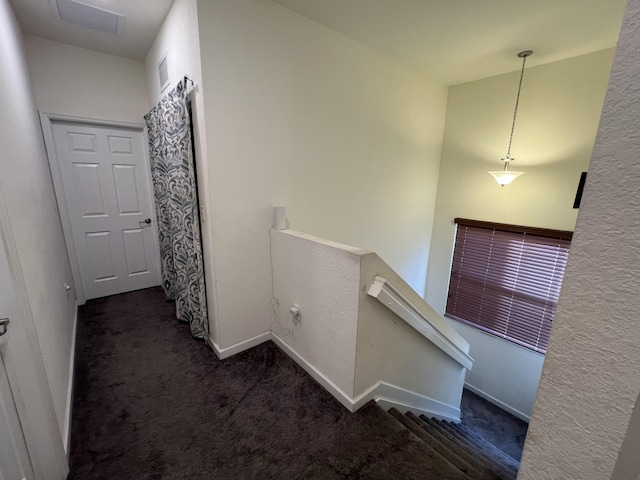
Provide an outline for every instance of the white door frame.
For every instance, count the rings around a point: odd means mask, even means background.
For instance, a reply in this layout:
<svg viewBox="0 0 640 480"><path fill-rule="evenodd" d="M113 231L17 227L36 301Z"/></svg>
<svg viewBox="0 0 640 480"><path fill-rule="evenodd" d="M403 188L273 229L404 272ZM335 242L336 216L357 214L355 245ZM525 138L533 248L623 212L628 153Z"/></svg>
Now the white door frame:
<svg viewBox="0 0 640 480"><path fill-rule="evenodd" d="M78 259L76 253L71 226L71 219L66 207L66 201L59 161L55 145L53 129L53 123L73 123L85 126L123 128L140 132L143 136L143 158L146 170L150 172L150 163L148 151L148 133L145 125L139 124L88 118L64 115L52 113L40 112L40 117L49 164L51 172L66 245L68 253L79 305L83 305L87 300L83 285ZM153 195L153 186L151 181L148 190L148 199L152 212L155 217L155 201ZM152 222L152 226L156 232L153 240L158 244L156 222ZM160 271L160 260L159 256L155 259L159 273Z"/></svg>
<svg viewBox="0 0 640 480"><path fill-rule="evenodd" d="M8 377L34 473L38 480L61 480L69 473L62 435L59 427L31 310L14 237L2 190L0 186L0 246L6 255L14 290L17 316L11 319L7 334L9 336L4 358Z"/></svg>

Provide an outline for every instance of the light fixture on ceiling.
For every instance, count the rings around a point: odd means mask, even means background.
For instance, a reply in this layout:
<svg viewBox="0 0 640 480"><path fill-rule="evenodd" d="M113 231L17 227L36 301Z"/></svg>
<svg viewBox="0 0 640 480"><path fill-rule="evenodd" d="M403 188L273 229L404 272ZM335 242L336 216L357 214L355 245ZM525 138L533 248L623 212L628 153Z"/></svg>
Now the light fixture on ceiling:
<svg viewBox="0 0 640 480"><path fill-rule="evenodd" d="M516 178L525 172L510 171L509 168L510 162L514 161L514 159L511 155L511 149L517 114L519 101L523 79L526 60L534 52L530 50L519 52L518 57L523 59L515 106L511 131L509 139L507 154L502 160L504 163L504 169L500 171L488 171L502 187L512 182Z"/></svg>

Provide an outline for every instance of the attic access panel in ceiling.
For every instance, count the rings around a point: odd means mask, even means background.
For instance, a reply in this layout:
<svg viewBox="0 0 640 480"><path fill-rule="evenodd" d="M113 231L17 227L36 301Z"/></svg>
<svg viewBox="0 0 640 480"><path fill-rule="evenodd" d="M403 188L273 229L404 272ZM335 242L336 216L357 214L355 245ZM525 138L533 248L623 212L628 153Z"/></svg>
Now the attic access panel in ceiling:
<svg viewBox="0 0 640 480"><path fill-rule="evenodd" d="M54 16L62 21L115 35L120 35L123 31L125 16L90 5L73 0L50 0L52 7Z"/></svg>

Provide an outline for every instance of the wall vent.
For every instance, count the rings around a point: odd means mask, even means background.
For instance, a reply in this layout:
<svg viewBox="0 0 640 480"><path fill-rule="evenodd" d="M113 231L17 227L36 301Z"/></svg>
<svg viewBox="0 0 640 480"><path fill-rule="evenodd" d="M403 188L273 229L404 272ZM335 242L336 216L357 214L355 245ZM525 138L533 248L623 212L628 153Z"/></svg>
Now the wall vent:
<svg viewBox="0 0 640 480"><path fill-rule="evenodd" d="M168 68L167 55L165 54L159 62L158 65L158 72L160 88L161 92L165 90L169 85L169 77Z"/></svg>
<svg viewBox="0 0 640 480"><path fill-rule="evenodd" d="M115 35L121 35L123 31L125 17L119 14L74 0L50 0L54 17L65 22L104 32Z"/></svg>

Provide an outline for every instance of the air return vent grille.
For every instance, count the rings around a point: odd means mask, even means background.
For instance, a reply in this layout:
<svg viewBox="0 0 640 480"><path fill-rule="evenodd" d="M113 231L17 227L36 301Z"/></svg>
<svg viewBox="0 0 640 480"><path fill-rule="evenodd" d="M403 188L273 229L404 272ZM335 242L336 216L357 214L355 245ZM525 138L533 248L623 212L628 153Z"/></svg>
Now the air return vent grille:
<svg viewBox="0 0 640 480"><path fill-rule="evenodd" d="M90 5L73 0L50 0L54 16L62 21L115 35L120 35L123 31L125 16Z"/></svg>
<svg viewBox="0 0 640 480"><path fill-rule="evenodd" d="M167 56L165 55L158 64L158 70L159 82L161 91L163 91L168 87L169 83L168 64L167 60Z"/></svg>

